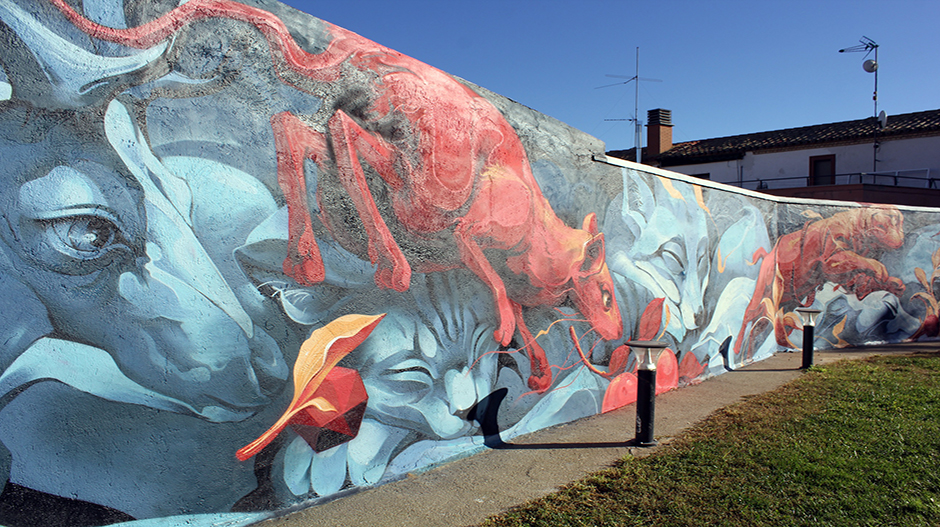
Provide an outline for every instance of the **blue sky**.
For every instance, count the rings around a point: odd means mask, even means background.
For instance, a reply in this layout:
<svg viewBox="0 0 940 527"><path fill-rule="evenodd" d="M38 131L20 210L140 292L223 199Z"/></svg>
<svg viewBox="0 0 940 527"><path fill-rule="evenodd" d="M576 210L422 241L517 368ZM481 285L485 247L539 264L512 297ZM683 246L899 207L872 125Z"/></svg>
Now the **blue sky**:
<svg viewBox="0 0 940 527"><path fill-rule="evenodd" d="M666 0L642 2L623 0L480 0L469 2L442 0L342 0L338 1L288 0L287 4L501 94L604 140L609 150L633 147L632 123L604 120L630 118L634 111L634 84L596 88L619 81L606 74L635 75L637 45L640 49L639 76L663 81L640 83L639 112L643 122L649 109L664 108L673 112L675 142L864 118L873 115L874 76L862 70L863 53L837 53L866 35L879 44L879 108L890 115L940 108L940 0L864 0L712 1Z"/></svg>

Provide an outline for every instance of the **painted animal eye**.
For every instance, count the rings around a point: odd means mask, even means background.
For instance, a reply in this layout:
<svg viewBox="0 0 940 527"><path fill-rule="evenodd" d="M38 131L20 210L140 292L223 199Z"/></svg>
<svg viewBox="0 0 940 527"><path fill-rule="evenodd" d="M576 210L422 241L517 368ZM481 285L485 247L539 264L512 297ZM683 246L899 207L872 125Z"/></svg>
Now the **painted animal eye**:
<svg viewBox="0 0 940 527"><path fill-rule="evenodd" d="M669 250L663 250L662 254L662 258L666 267L672 274L677 275L681 274L685 269L678 254Z"/></svg>
<svg viewBox="0 0 940 527"><path fill-rule="evenodd" d="M674 239L667 241L661 245L657 253L661 262L661 269L674 276L681 276L686 270L685 256L686 252L685 247Z"/></svg>
<svg viewBox="0 0 940 527"><path fill-rule="evenodd" d="M61 242L78 253L91 255L99 252L113 241L118 231L117 227L109 221L102 218L86 216L53 222L51 227Z"/></svg>
<svg viewBox="0 0 940 527"><path fill-rule="evenodd" d="M85 261L98 259L110 251L119 248L129 248L120 230L110 219L93 215L81 215L53 219L47 221L47 240L53 248L70 257Z"/></svg>
<svg viewBox="0 0 940 527"><path fill-rule="evenodd" d="M604 290L602 293L602 302L604 306L605 310L610 310L612 306L613 297L609 291Z"/></svg>
<svg viewBox="0 0 940 527"><path fill-rule="evenodd" d="M144 228L146 218L141 208L142 194L129 183L127 178L107 166L88 161L78 161L71 165L57 165L45 174L21 185L18 192L15 222L21 241L18 248L37 265L57 273L76 276L87 275L104 269L119 261L130 263L144 254ZM115 267L113 272L119 272L121 268Z"/></svg>
<svg viewBox="0 0 940 527"><path fill-rule="evenodd" d="M699 245L698 272L698 276L701 278L707 277L710 260L709 259L707 240L703 239Z"/></svg>

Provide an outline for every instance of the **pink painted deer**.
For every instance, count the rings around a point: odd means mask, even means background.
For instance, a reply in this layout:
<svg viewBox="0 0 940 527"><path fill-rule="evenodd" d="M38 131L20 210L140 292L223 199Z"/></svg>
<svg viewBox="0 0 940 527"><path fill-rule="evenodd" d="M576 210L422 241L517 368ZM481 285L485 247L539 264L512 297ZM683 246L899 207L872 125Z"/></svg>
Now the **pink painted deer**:
<svg viewBox="0 0 940 527"><path fill-rule="evenodd" d="M192 0L144 26L127 29L106 28L81 17L62 0L50 0L78 27L93 37L134 47L153 46L187 24L204 18L226 18L250 23L267 37L281 80L307 92L317 83L359 82L345 93L359 94L335 99L324 130L312 125L311 118L284 112L271 117L278 158L278 180L289 208L289 245L283 271L304 286L323 282L325 272L313 228L304 175L304 161L313 160L319 168L317 195L322 223L346 249L376 264L375 284L402 292L409 288L412 268L425 273L465 267L486 284L495 300L498 322L493 338L507 347L518 330L531 363L529 387L540 392L549 389L553 377L547 357L523 321L522 306L559 305L569 298L602 338L612 340L622 336L622 323L605 257L604 242L593 213L586 216L579 230L566 225L556 215L535 181L523 146L514 129L489 101L445 73L338 27L325 24L330 40L324 52L312 55L298 47L281 21L270 13L227 0ZM344 220L345 199L351 203L367 237L364 244Z"/></svg>

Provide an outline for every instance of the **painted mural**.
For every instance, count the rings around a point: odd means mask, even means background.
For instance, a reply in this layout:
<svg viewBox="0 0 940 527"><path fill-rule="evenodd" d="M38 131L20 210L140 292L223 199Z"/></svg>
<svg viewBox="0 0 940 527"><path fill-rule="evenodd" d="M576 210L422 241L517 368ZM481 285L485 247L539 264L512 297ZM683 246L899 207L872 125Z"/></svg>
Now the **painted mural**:
<svg viewBox="0 0 940 527"><path fill-rule="evenodd" d="M635 402L637 361L628 341L662 339L671 345L659 358L659 392L690 384L796 346L802 334L794 308L813 305L824 312L816 333L818 348L939 336L940 212L934 210L769 199L626 163L603 162L603 143L522 106L324 21L268 1L0 0L0 151L6 174L0 189L0 443L0 525L106 525L149 519L148 525L246 525L356 489L381 484L529 432Z"/></svg>

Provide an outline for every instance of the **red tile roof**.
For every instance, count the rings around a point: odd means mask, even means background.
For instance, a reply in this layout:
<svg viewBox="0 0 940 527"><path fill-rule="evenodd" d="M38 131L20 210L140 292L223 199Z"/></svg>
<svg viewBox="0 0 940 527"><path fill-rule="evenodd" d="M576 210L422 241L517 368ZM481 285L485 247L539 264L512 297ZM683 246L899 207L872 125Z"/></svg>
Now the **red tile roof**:
<svg viewBox="0 0 940 527"><path fill-rule="evenodd" d="M664 167L740 159L748 152L780 149L784 150L797 149L827 145L860 143L872 141L876 129L881 139L940 135L940 110L931 110L888 117L885 128L878 130L877 118L872 117L864 119L741 135L676 143L672 148L651 159L647 158L644 151L643 162ZM635 159L635 149L609 151L608 155L629 160Z"/></svg>

